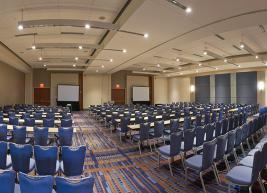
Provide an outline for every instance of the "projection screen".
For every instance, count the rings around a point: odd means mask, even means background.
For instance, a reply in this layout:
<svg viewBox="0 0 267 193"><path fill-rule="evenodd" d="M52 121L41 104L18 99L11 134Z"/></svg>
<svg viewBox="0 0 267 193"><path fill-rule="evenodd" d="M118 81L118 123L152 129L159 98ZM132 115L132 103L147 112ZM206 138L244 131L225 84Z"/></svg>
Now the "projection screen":
<svg viewBox="0 0 267 193"><path fill-rule="evenodd" d="M67 101L72 102L76 101L75 102L79 101L79 85L58 85L57 100L60 101Z"/></svg>
<svg viewBox="0 0 267 193"><path fill-rule="evenodd" d="M134 86L132 91L133 95L133 101L150 101L149 92L149 87L140 87Z"/></svg>

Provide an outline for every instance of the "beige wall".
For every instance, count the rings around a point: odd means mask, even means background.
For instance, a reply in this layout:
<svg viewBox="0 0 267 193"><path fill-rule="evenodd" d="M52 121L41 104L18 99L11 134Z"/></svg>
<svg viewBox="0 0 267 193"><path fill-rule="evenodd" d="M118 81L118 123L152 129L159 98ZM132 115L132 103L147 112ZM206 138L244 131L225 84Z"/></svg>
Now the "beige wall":
<svg viewBox="0 0 267 193"><path fill-rule="evenodd" d="M25 103L28 104L33 104L34 97L33 96L34 91L33 90L33 71L29 72L31 73L26 73L25 76Z"/></svg>
<svg viewBox="0 0 267 193"><path fill-rule="evenodd" d="M169 78L168 81L169 102L169 103L176 102L182 102L180 101L186 102L190 102L190 77L175 77L173 78Z"/></svg>
<svg viewBox="0 0 267 193"><path fill-rule="evenodd" d="M162 77L154 77L154 103L157 104L165 104L169 102L168 84L168 78Z"/></svg>
<svg viewBox="0 0 267 193"><path fill-rule="evenodd" d="M51 73L51 88L50 86L51 94L51 105L54 106L56 105L57 93L57 85L59 84L63 84L78 85L79 83L79 74L77 73Z"/></svg>
<svg viewBox="0 0 267 193"><path fill-rule="evenodd" d="M25 74L22 72L8 65L1 62L0 63L0 104L1 106L10 104L23 104L25 101Z"/></svg>
<svg viewBox="0 0 267 193"><path fill-rule="evenodd" d="M111 75L84 75L83 80L83 107L84 109L91 105L97 105L102 104L111 100Z"/></svg>
<svg viewBox="0 0 267 193"><path fill-rule="evenodd" d="M126 100L127 104L130 104L131 103L132 95L132 87L135 86L149 86L149 77L147 76L134 76L130 75L132 76L127 76L127 83L126 96Z"/></svg>
<svg viewBox="0 0 267 193"><path fill-rule="evenodd" d="M42 83L46 86L44 87L50 88L51 86L51 72L46 70L47 69L36 68L38 69L33 69L33 88L39 88L40 83Z"/></svg>

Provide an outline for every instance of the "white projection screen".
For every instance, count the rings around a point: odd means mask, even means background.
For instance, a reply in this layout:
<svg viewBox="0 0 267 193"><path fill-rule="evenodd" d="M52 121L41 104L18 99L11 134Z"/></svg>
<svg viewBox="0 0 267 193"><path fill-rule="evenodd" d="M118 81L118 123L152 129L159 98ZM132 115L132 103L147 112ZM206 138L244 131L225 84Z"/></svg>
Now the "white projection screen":
<svg viewBox="0 0 267 193"><path fill-rule="evenodd" d="M140 87L134 86L132 91L133 95L133 100L134 102L139 101L150 101L149 92L150 88L149 90L149 87Z"/></svg>
<svg viewBox="0 0 267 193"><path fill-rule="evenodd" d="M75 102L79 101L79 85L58 85L57 100L60 101L67 101L72 102L76 101Z"/></svg>

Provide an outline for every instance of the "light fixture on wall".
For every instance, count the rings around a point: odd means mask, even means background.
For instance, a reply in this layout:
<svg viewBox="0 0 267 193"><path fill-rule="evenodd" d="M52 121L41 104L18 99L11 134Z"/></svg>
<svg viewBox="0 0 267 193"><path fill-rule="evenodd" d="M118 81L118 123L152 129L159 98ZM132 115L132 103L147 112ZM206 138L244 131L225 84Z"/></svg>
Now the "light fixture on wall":
<svg viewBox="0 0 267 193"><path fill-rule="evenodd" d="M263 91L264 90L264 86L265 86L263 81L259 81L257 85L259 91Z"/></svg>
<svg viewBox="0 0 267 193"><path fill-rule="evenodd" d="M191 85L190 87L190 91L191 93L195 92L195 85Z"/></svg>

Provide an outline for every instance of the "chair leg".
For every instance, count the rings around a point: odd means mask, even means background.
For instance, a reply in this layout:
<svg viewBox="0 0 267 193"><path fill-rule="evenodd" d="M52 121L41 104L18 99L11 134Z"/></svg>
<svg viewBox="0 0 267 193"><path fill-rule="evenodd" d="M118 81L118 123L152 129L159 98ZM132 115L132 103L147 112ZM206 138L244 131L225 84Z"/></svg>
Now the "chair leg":
<svg viewBox="0 0 267 193"><path fill-rule="evenodd" d="M249 193L253 193L252 190L252 186L253 185L249 186Z"/></svg>
<svg viewBox="0 0 267 193"><path fill-rule="evenodd" d="M119 137L120 135L120 142L122 142L122 136L121 131Z"/></svg>
<svg viewBox="0 0 267 193"><path fill-rule="evenodd" d="M244 157L246 156L242 142L240 145L242 153Z"/></svg>
<svg viewBox="0 0 267 193"><path fill-rule="evenodd" d="M226 157L225 155L224 160L228 173L230 170L230 168L228 160L227 159L227 155Z"/></svg>
<svg viewBox="0 0 267 193"><path fill-rule="evenodd" d="M139 143L139 148L140 156L142 152L141 151L141 142L139 140L138 145Z"/></svg>
<svg viewBox="0 0 267 193"><path fill-rule="evenodd" d="M206 190L203 178L203 174L204 173L200 172L200 178L203 189L203 192L206 193Z"/></svg>
<svg viewBox="0 0 267 193"><path fill-rule="evenodd" d="M185 172L185 179L187 183L188 180L188 171L187 167L184 168Z"/></svg>
<svg viewBox="0 0 267 193"><path fill-rule="evenodd" d="M159 152L158 153L158 166L160 169L160 156L161 156Z"/></svg>
<svg viewBox="0 0 267 193"><path fill-rule="evenodd" d="M147 143L149 143L150 149L152 153L152 148L150 140L148 140Z"/></svg>
<svg viewBox="0 0 267 193"><path fill-rule="evenodd" d="M248 137L246 140L247 144L249 150L251 150L251 146L250 145Z"/></svg>
<svg viewBox="0 0 267 193"><path fill-rule="evenodd" d="M171 158L168 159L169 165L169 167L170 171L172 177L173 175L171 164Z"/></svg>
<svg viewBox="0 0 267 193"><path fill-rule="evenodd" d="M254 135L251 136L253 145L254 147L255 145Z"/></svg>
<svg viewBox="0 0 267 193"><path fill-rule="evenodd" d="M220 177L219 178L219 173L217 168L217 164L215 162L214 164L214 169L216 173L217 177L218 182L217 180L218 184L222 183L221 182Z"/></svg>
<svg viewBox="0 0 267 193"><path fill-rule="evenodd" d="M262 193L266 193L266 191L261 177L261 174L259 174L259 178L258 181L260 185Z"/></svg>
<svg viewBox="0 0 267 193"><path fill-rule="evenodd" d="M185 169L184 158L182 153L180 153L181 161L184 169Z"/></svg>
<svg viewBox="0 0 267 193"><path fill-rule="evenodd" d="M239 161L237 156L236 149L234 149L233 152L236 164L238 164Z"/></svg>

